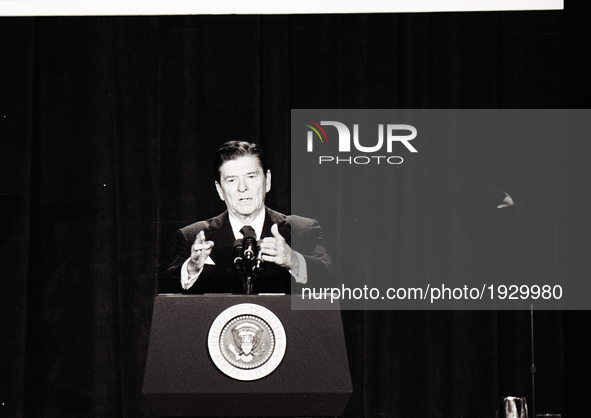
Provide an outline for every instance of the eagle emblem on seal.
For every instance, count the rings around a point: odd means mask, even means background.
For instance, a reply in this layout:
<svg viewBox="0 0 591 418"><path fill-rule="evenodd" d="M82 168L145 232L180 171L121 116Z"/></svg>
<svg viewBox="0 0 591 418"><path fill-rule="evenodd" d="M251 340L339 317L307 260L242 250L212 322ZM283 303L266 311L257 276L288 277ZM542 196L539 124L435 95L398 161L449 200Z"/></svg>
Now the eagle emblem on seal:
<svg viewBox="0 0 591 418"><path fill-rule="evenodd" d="M252 322L244 322L232 328L231 331L233 338L234 344L228 344L228 348L235 357L236 362L240 360L246 363L250 362L255 358L262 355L265 351L266 345L262 340L263 328Z"/></svg>
<svg viewBox="0 0 591 418"><path fill-rule="evenodd" d="M280 320L274 313L264 306L248 303L243 303L231 306L221 312L211 325L208 337L208 348L211 359L221 372L234 379L245 381L257 380L266 376L275 370L281 362L286 350L286 333Z"/></svg>

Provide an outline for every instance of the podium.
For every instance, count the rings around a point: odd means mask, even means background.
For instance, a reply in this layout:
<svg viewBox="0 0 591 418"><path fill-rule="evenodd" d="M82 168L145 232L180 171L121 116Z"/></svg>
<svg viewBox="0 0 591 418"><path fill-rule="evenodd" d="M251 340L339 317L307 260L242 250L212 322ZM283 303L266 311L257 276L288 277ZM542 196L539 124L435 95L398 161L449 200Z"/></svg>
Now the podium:
<svg viewBox="0 0 591 418"><path fill-rule="evenodd" d="M313 417L341 415L352 392L350 376L340 310L292 310L290 295L157 295L155 302L148 354L143 386L143 395L154 416L251 416L282 416ZM239 331L252 345L242 344L241 352ZM239 311L245 307L248 312L240 316ZM263 336L262 329L268 329L268 337Z"/></svg>

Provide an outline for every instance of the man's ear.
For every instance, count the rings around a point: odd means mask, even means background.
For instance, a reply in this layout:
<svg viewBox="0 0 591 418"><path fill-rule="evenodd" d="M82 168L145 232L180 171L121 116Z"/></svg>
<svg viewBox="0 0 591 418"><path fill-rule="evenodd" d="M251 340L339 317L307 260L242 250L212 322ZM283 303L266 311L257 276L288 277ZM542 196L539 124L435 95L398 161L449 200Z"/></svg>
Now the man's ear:
<svg viewBox="0 0 591 418"><path fill-rule="evenodd" d="M268 193L270 191L271 187L271 174L270 170L267 170L266 177L266 193Z"/></svg>
<svg viewBox="0 0 591 418"><path fill-rule="evenodd" d="M222 201L226 200L224 198L224 196L223 191L220 185L217 181L215 181L215 185L219 196Z"/></svg>

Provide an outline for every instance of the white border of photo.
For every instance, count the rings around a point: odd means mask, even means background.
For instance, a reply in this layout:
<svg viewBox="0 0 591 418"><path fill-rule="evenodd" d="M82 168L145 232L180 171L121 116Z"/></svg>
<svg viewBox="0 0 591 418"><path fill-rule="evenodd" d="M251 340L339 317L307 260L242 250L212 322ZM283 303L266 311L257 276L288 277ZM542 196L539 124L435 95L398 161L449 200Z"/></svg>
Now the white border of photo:
<svg viewBox="0 0 591 418"><path fill-rule="evenodd" d="M250 2L242 0L0 0L0 16L88 16L92 15L107 16L142 15L215 15L238 14L302 14L359 13L391 13L436 12L492 11L564 10L564 0L380 0L352 1L320 0L302 0L285 2L274 0L257 0Z"/></svg>

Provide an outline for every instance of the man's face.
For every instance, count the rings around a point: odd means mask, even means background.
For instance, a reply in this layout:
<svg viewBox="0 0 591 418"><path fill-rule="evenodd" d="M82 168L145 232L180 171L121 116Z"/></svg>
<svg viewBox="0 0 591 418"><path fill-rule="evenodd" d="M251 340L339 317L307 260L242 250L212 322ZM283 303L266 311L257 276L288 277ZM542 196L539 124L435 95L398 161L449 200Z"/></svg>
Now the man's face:
<svg viewBox="0 0 591 418"><path fill-rule="evenodd" d="M221 199L225 202L229 212L237 218L248 224L263 210L265 197L271 186L271 176L270 171L264 173L257 157L248 155L232 160L226 161L220 168L220 179L219 184L216 180L216 188Z"/></svg>

